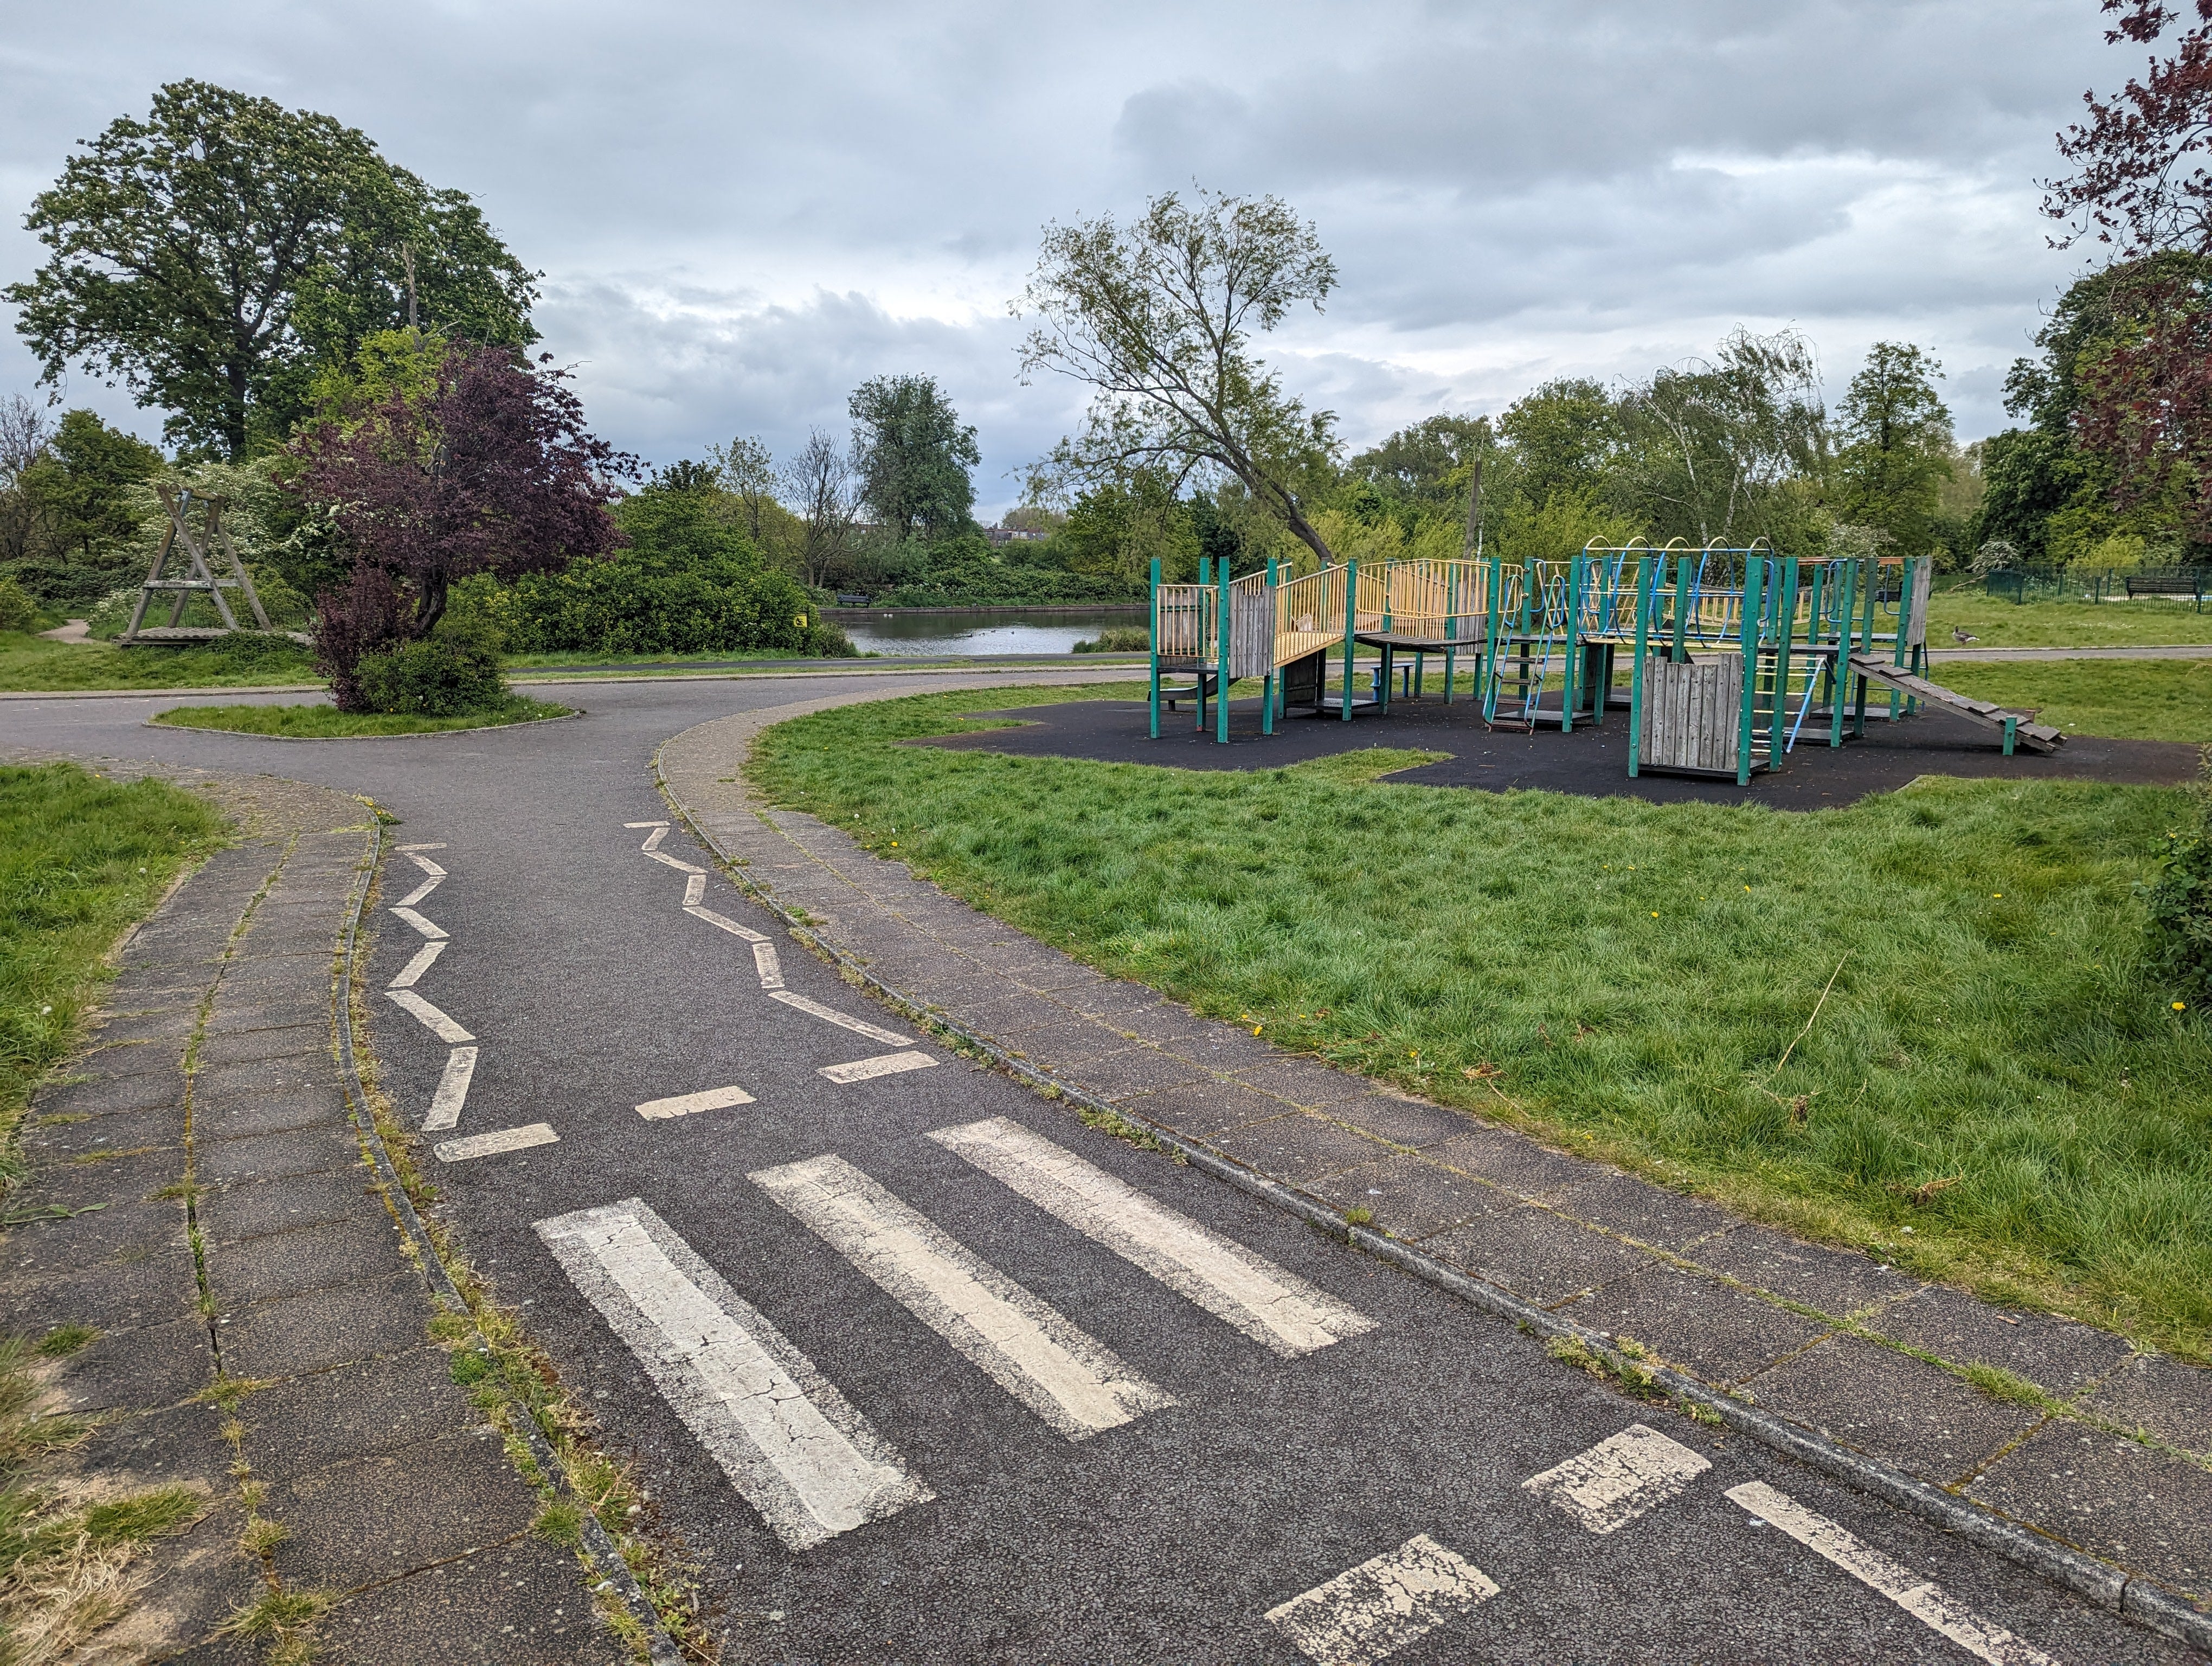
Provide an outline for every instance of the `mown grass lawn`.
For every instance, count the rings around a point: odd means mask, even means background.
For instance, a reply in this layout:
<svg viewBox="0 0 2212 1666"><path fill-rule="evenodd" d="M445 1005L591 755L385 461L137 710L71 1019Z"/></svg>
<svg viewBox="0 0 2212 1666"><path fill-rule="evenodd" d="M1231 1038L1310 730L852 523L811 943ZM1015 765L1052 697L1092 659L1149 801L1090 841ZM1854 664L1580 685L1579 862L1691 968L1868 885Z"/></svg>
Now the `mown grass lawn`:
<svg viewBox="0 0 2212 1666"><path fill-rule="evenodd" d="M104 957L123 930L147 911L186 863L196 860L221 841L216 813L192 794L156 781L108 783L71 764L0 768L0 1140L5 1142L38 1079L67 1053L82 1011L99 995Z"/></svg>
<svg viewBox="0 0 2212 1666"><path fill-rule="evenodd" d="M1821 813L1390 785L1376 775L1434 756L1378 751L1245 775L1013 757L897 744L983 725L961 720L990 697L969 693L848 707L770 728L747 769L781 804L814 812L986 909L1113 974L1139 979L1300 1050L1531 1130L1818 1238L1855 1245L1995 1297L2070 1311L2197 1359L2212 1356L2212 1035L2147 977L2136 887L2189 806L2182 792L2086 783L1925 780L1904 791ZM1022 693L1024 701L1127 697L1121 688Z"/></svg>
<svg viewBox="0 0 2212 1666"><path fill-rule="evenodd" d="M122 649L109 642L64 643L27 633L0 633L0 690L27 691L277 685L318 682L309 651L288 639L240 636L215 642L181 644L143 644Z"/></svg>
<svg viewBox="0 0 2212 1666"><path fill-rule="evenodd" d="M2038 720L2072 734L2198 743L2212 742L2212 658L2208 660L1939 662L1930 668L1931 678L1961 693L2020 709L2039 708Z"/></svg>
<svg viewBox="0 0 2212 1666"><path fill-rule="evenodd" d="M1956 646L1952 631L1960 628L1979 638L1978 647L2156 646L2212 643L2212 609L2199 614L2191 602L2148 598L2130 601L2038 600L2019 605L1989 596L1977 587L1938 592L1930 598L1928 646L1946 650Z"/></svg>
<svg viewBox="0 0 2212 1666"><path fill-rule="evenodd" d="M158 713L152 721L163 726L298 739L329 739L430 733L521 724L570 715L572 708L515 696L496 708L447 716L431 716L411 714L344 713L328 704L185 706Z"/></svg>

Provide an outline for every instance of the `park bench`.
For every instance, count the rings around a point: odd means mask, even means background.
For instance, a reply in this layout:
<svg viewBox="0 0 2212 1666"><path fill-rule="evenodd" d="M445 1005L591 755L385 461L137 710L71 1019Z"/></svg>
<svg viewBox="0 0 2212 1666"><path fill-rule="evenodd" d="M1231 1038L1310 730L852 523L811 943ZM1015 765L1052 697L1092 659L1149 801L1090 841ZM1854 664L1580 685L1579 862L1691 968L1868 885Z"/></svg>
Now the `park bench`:
<svg viewBox="0 0 2212 1666"><path fill-rule="evenodd" d="M2201 613L2206 583L2206 569L2190 569L2160 572L2143 572L2124 575L2126 592L2130 599L2139 596L2172 596L2190 598Z"/></svg>

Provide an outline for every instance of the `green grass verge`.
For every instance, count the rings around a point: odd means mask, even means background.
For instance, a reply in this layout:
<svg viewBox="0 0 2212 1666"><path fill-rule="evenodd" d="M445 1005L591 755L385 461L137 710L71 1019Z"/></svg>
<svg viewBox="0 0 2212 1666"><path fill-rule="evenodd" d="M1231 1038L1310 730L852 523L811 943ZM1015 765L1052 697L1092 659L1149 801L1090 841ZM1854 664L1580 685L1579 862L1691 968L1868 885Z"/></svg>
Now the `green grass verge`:
<svg viewBox="0 0 2212 1666"><path fill-rule="evenodd" d="M517 696L497 708L452 716L434 717L408 714L345 714L327 704L193 706L179 707L156 714L152 721L166 726L288 738L336 738L419 734L522 724L568 715L572 708Z"/></svg>
<svg viewBox="0 0 2212 1666"><path fill-rule="evenodd" d="M172 645L144 644L125 649L106 642L67 644L23 633L0 633L0 690L21 691L244 686L310 683L319 681L308 651L286 638L237 637L216 642Z"/></svg>
<svg viewBox="0 0 2212 1666"><path fill-rule="evenodd" d="M2197 743L2212 741L2212 660L1970 662L1941 661L1929 669L1933 679L1960 692L2020 709L2039 708L2039 720L2073 734Z"/></svg>
<svg viewBox="0 0 2212 1666"><path fill-rule="evenodd" d="M769 729L747 768L780 804L814 812L979 906L1115 975L1137 978L1299 1051L1521 1127L1816 1238L1866 1248L1924 1275L2075 1314L2199 1359L2212 1357L2212 1031L2170 1006L2144 970L2137 885L2185 806L2181 792L2078 782L1925 780L1904 791L1822 812L1386 785L1374 777L1434 755L1376 751L1248 775L1012 757L896 744L985 725L960 720L994 697L970 693L867 703ZM1021 692L1022 702L1127 696L1104 690Z"/></svg>
<svg viewBox="0 0 2212 1666"><path fill-rule="evenodd" d="M150 908L181 868L220 842L218 815L196 796L157 781L107 783L70 764L58 764L0 768L0 1134L10 1134L34 1084L69 1051L82 1012L99 993L105 956L121 933ZM12 1176L15 1159L6 1154L0 1160Z"/></svg>
<svg viewBox="0 0 2212 1666"><path fill-rule="evenodd" d="M1952 630L1961 628L1978 638L1980 647L2149 646L2212 643L2212 610L2198 614L2191 603L2152 599L2098 604L2081 601L2034 601L2019 605L1988 596L1977 588L1940 592L1931 597L1928 641L1932 648L1948 649L1955 646Z"/></svg>

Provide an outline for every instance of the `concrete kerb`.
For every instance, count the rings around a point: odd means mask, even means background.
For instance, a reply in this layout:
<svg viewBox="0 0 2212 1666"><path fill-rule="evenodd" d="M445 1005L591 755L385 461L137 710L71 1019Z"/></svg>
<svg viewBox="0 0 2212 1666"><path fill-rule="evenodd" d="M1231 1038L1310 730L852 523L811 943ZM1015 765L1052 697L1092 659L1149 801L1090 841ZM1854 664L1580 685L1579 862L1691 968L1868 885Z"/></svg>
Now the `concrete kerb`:
<svg viewBox="0 0 2212 1666"><path fill-rule="evenodd" d="M2009 1560L2113 1613L2127 1615L2163 1636L2212 1655L2212 1615L2158 1584L2019 1523L1984 1505L1786 1422L1673 1369L1632 1359L1601 1334L1531 1304L1498 1286L1468 1275L1388 1235L1347 1223L1341 1211L1125 1107L1111 1104L1048 1074L905 995L839 946L821 938L721 846L704 821L677 795L662 766L663 754L687 730L663 743L653 758L655 781L675 817L713 850L732 883L781 919L793 939L835 965L848 982L872 992L923 1028L989 1061L1048 1099L1077 1106L1110 1129L1117 1124L1133 1129L1194 1166L1533 1335L1577 1345L1620 1381L1656 1386L1734 1431ZM855 694L756 714L760 727L878 696Z"/></svg>
<svg viewBox="0 0 2212 1666"><path fill-rule="evenodd" d="M478 1352L489 1362L493 1351L414 1207L380 1131L357 1068L352 998L355 986L358 928L382 853L382 822L378 818L372 825L369 854L351 897L335 995L342 1071L354 1122L393 1208L441 1307L470 1321ZM602 1577L610 1581L627 1608L646 1631L649 1657L655 1666L680 1666L682 1657L629 1566L586 1499L575 1493L555 1450L527 1409L516 1405L512 1422L543 1474L580 1507L583 1540Z"/></svg>

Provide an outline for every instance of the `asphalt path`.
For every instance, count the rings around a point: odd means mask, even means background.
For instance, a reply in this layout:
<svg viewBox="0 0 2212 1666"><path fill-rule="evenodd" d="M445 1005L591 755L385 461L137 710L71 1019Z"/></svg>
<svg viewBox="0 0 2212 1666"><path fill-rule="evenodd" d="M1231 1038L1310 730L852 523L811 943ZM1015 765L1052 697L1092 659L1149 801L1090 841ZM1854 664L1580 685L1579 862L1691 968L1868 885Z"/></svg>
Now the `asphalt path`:
<svg viewBox="0 0 2212 1666"><path fill-rule="evenodd" d="M429 1165L466 1250L599 1415L607 1448L638 1466L659 1524L696 1556L732 1662L2177 1662L2191 1657L1998 1559L1736 1438L1629 1400L1548 1356L1538 1341L1160 1154L1139 1150L937 1046L871 1037L774 998L775 989L898 1037L915 1034L776 932L669 819L648 769L660 740L703 719L840 690L839 687L634 683L580 692L586 720L461 736L338 743L264 741L140 727L163 697L11 702L0 745L288 775L368 794L400 818L386 870L368 976L381 989L434 941L445 943L411 984L429 1019L380 1000L372 1035L386 1085L406 1116L426 1116L465 1046L477 1049L465 1097L433 1143L545 1128L553 1140ZM674 1114L662 1102L735 1089L748 1100ZM929 1062L870 1074L836 1068L905 1054ZM433 938L391 911L413 893Z"/></svg>

